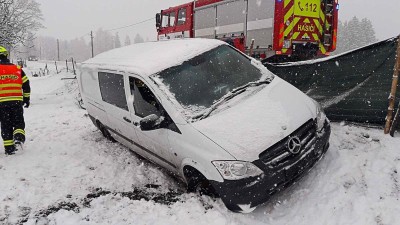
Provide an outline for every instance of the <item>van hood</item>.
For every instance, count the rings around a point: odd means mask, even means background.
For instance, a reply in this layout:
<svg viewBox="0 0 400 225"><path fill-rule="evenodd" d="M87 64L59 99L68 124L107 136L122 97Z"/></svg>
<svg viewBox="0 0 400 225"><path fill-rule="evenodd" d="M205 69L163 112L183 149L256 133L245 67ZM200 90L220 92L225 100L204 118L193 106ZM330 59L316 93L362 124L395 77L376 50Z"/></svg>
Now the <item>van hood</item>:
<svg viewBox="0 0 400 225"><path fill-rule="evenodd" d="M299 90L280 78L276 76L274 80L255 94L246 96L246 95L234 97L240 99L235 102L228 102L224 109L202 120L192 123L194 128L222 147L229 153L238 160L251 161L258 159L258 155L293 132L298 128L309 120L316 117L316 107L314 102L307 96Z"/></svg>

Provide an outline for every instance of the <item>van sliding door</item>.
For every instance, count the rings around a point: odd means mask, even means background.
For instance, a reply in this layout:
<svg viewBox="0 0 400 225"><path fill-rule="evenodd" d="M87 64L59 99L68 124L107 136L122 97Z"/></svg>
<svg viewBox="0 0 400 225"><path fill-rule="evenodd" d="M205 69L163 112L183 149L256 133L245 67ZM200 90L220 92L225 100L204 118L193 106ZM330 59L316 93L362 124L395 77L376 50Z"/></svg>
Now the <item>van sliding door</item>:
<svg viewBox="0 0 400 225"><path fill-rule="evenodd" d="M110 131L114 138L125 145L130 146L131 142L137 140L137 135L131 130L132 122L131 115L128 108L125 88L123 75L110 72L98 72L99 82L102 99L105 103L104 105L107 115L109 123L105 124Z"/></svg>

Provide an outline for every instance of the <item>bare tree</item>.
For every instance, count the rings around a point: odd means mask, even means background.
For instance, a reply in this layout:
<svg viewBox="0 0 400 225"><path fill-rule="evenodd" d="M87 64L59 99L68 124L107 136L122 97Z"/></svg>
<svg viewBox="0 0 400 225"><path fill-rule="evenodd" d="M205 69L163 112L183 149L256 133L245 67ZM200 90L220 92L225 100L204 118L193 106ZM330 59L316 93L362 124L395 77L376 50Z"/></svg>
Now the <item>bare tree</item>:
<svg viewBox="0 0 400 225"><path fill-rule="evenodd" d="M23 44L26 42L34 39L34 32L43 27L41 23L42 19L42 14L40 8L40 4L33 0L0 0L0 45L5 45L10 47L14 47L18 44Z"/></svg>

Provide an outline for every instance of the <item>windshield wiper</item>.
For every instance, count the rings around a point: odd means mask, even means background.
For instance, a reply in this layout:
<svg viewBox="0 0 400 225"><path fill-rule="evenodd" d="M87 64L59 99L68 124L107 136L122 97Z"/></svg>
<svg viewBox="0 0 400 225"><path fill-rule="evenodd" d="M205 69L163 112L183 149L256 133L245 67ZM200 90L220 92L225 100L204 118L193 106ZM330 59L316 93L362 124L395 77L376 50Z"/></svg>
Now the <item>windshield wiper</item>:
<svg viewBox="0 0 400 225"><path fill-rule="evenodd" d="M237 88L231 91L231 93L240 92L241 90L245 90L249 87L253 87L258 86L264 84L268 84L272 81L268 79L266 80L260 80L255 82L251 82L247 84Z"/></svg>
<svg viewBox="0 0 400 225"><path fill-rule="evenodd" d="M254 82L246 83L248 84L239 87L233 90L227 94L222 97L221 99L214 103L211 107L199 114L191 118L194 120L201 120L208 117L209 115L221 105L237 96L246 91L247 88L252 87L260 86L260 85L272 83L271 82L270 78L266 80L261 80Z"/></svg>

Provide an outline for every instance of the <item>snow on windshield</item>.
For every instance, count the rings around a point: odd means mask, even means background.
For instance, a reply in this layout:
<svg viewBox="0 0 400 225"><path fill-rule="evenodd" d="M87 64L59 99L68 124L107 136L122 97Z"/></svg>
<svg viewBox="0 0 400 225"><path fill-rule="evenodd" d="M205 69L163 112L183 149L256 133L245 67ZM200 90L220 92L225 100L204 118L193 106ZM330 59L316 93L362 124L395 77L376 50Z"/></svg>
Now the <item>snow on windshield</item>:
<svg viewBox="0 0 400 225"><path fill-rule="evenodd" d="M163 71L152 77L156 82L165 86L164 91L168 91L170 95L181 105L184 110L184 114L189 117L195 114L198 114L211 106L220 99L235 89L251 82L255 82L264 78L264 73L262 69L252 64L251 59L244 56L232 48L224 45L213 49L189 60L178 66L172 67Z"/></svg>

